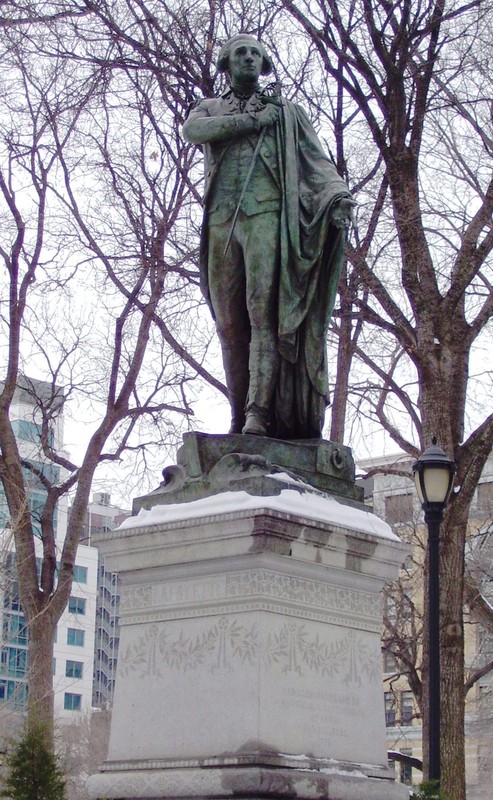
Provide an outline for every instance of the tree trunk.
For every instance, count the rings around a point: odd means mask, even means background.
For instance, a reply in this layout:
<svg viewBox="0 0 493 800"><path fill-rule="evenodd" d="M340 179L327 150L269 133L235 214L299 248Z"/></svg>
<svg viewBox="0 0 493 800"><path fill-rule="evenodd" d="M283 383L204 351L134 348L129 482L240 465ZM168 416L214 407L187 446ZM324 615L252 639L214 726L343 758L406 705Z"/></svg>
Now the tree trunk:
<svg viewBox="0 0 493 800"><path fill-rule="evenodd" d="M470 499L467 493L462 496L460 492L452 495L440 529L440 647L441 787L447 800L466 800L465 768L464 714L465 710L463 605L464 589L464 554ZM437 359L430 348L423 348L425 354L421 367L423 430L423 445L428 446L434 434L447 454L453 455L456 449L454 418L459 391L453 384L453 373L443 366L443 360ZM423 665L424 669L423 742L429 741L428 713L428 660L426 635L423 644L424 654ZM426 562L425 577L425 632L428 628L428 565ZM423 328L433 328L433 318L424 321ZM426 752L424 759L425 776L428 769Z"/></svg>
<svg viewBox="0 0 493 800"><path fill-rule="evenodd" d="M449 508L441 528L441 552L440 557L441 593L440 606L441 626L440 631L441 673L441 757L443 766L441 784L445 797L455 800L465 800L466 794L464 765L465 761L464 718L465 709L464 666L463 594L464 588L464 547L467 516L458 495Z"/></svg>
<svg viewBox="0 0 493 800"><path fill-rule="evenodd" d="M53 714L54 703L53 680L53 647L56 625L51 614L46 608L28 623L29 642L28 649L28 680L29 684L27 725L29 730L39 730L44 737L47 746L52 752L53 748L54 733Z"/></svg>

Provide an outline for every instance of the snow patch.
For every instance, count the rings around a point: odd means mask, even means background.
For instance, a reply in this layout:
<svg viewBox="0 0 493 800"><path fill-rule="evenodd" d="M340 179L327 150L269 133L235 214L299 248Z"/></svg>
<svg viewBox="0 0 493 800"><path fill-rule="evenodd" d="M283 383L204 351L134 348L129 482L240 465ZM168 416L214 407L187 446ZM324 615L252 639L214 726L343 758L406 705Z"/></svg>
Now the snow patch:
<svg viewBox="0 0 493 800"><path fill-rule="evenodd" d="M288 489L283 489L279 495L264 497L251 495L244 491L229 491L186 503L163 505L157 505L148 510L141 509L137 515L127 519L120 525L120 529L124 529L162 524L195 518L235 513L252 510L267 509L295 515L372 535L392 541L400 541L388 524L372 513L339 502L336 498Z"/></svg>

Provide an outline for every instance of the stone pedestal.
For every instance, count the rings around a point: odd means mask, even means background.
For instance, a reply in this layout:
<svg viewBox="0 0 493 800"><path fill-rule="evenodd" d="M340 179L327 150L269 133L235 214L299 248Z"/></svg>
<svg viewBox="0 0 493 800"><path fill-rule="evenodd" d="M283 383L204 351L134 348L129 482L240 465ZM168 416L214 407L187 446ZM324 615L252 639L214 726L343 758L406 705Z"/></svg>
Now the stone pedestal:
<svg viewBox="0 0 493 800"><path fill-rule="evenodd" d="M380 645L381 622L380 589L384 581L394 578L407 551L385 524L353 499L338 500L277 469L261 475L243 462L244 481L277 482L281 487L278 493L260 497L244 489L224 490L183 502L157 501L105 538L106 564L121 575L121 638L108 759L87 784L90 798L248 798L293 797L332 800L395 800L407 797L406 788L394 783L387 767Z"/></svg>

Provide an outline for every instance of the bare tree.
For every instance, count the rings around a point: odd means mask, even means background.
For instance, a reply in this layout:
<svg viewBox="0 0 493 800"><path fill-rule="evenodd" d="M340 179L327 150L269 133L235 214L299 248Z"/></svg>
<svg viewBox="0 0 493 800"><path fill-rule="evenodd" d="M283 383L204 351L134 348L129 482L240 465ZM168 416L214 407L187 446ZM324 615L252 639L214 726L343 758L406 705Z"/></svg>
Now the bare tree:
<svg viewBox="0 0 493 800"><path fill-rule="evenodd" d="M96 330L108 340L102 367L91 379L87 395L107 399L100 426L81 465L67 464L66 486L79 485L71 525L78 529L97 461L118 455L131 441L144 407L153 422L171 406L186 411L188 379L199 373L206 379L207 335L192 312L181 340L174 327L185 301L195 310L193 253L189 259L189 242L198 247L197 203L200 193L196 150L179 145L179 124L195 95L213 93L215 46L240 29L260 34L273 52L285 94L304 103L359 200L358 228L353 235L333 329L340 342L331 436L343 440L345 415L353 431L377 426L414 458L435 436L457 463L459 492L452 497L441 534L442 609L443 786L451 800L464 800L464 552L469 504L493 441L493 419L481 401L491 395L491 372L476 361L493 305L491 269L493 190L489 76L490 3L429 1L423 3L352 0L288 0L257 4L126 0L121 3L57 3L58 20L24 25L22 41L51 64L52 88L42 100L37 75L36 100L29 103L31 142L21 132L12 95L9 128L4 131L6 176L3 190L11 234L4 260L12 277L10 330L24 330L18 314L31 314L32 275L57 262L57 290L68 297L71 269L95 290L105 309L106 325L98 317ZM66 224L50 242L49 258L42 258L34 236L46 223L46 194ZM63 336L54 350L64 357L56 365L49 350L54 381L75 361L76 343L95 335L90 323L67 345ZM8 431L8 409L15 383L15 358L11 353L0 418L2 453L15 445ZM26 204L20 203L13 182L21 169L33 177L29 196L42 223L26 227ZM150 348L163 375L139 384L136 375ZM59 585L68 580L76 535L69 532ZM56 75L70 74L74 92L60 97ZM172 361L174 370L171 397L159 393ZM193 360L185 343L199 331L200 355ZM28 542L28 519L20 516L19 543ZM427 696L427 650L422 665L424 710ZM33 70L20 84L33 97ZM36 591L23 596L36 618ZM117 434L117 449L110 453L104 441ZM68 240L74 244L70 257L61 255ZM12 491L12 516L21 504ZM51 4L27 4L40 12ZM32 565L25 575L34 586Z"/></svg>
<svg viewBox="0 0 493 800"><path fill-rule="evenodd" d="M473 493L493 443L493 418L487 404L467 405L477 389L479 397L488 397L492 373L476 366L475 353L479 353L493 306L491 270L493 191L492 173L491 94L484 79L490 47L486 45L490 9L489 3L423 2L294 2L283 0L283 7L310 40L313 52L332 82L334 97L338 88L346 100L338 130L344 133L338 159L348 168L350 181L360 203L359 228L348 251L351 278L342 285L340 331L344 320L351 318L351 338L343 338L353 359L351 377L339 390L351 397L362 427L378 423L401 449L416 457L435 434L443 448L457 460L459 491L452 497L442 529L441 546L442 597L441 614L443 790L452 800L464 799L464 551L468 514ZM427 708L427 651L422 662L424 712ZM424 715L425 739L428 720Z"/></svg>
<svg viewBox="0 0 493 800"><path fill-rule="evenodd" d="M98 13L106 28L132 52L147 60L147 26L156 31L159 19L171 12L181 52L167 63L172 80L184 81L182 93L186 97L190 83L207 96L211 91L213 74L210 60L206 72L193 66L230 33L240 28L261 34L273 55L286 94L306 104L342 173L347 176L359 202L359 221L348 252L348 268L341 283L340 310L333 327L340 341L331 435L342 440L347 408L355 410L351 429L380 426L398 446L415 458L434 436L457 463L459 492L453 496L443 525L441 551L442 590L441 625L443 743L443 790L454 800L464 798L464 552L469 506L482 469L493 445L493 419L479 402L471 402L474 391L488 397L492 371L475 376L475 356L480 350L493 306L491 268L493 191L491 126L486 47L489 4L474 2L464 5L456 2L396 3L353 1L283 2L263 5L261 13L245 11L243 4L194 4L192 15L203 14L203 29L196 45L190 42L183 5L169 6L156 1L132 41L104 3ZM425 646L421 668L423 711L427 708L427 652ZM428 720L424 713L424 734L426 739ZM153 50L151 59L163 57Z"/></svg>
<svg viewBox="0 0 493 800"><path fill-rule="evenodd" d="M53 741L52 653L55 627L70 595L74 563L92 482L99 464L120 460L126 451L145 453L149 445L175 441L181 425L191 414L192 382L197 376L223 389L205 365L211 335L201 317L193 249L194 205L198 191L189 177L191 151L182 147L178 131L179 117L170 97L163 105L158 82L149 85L152 76L130 69L108 71L107 64L85 54L95 33L87 17L70 59L59 43L75 33L65 18L10 27L6 34L9 55L3 62L4 103L0 121L0 182L2 226L0 237L3 279L0 306L5 367L0 395L0 472L14 538L21 604L29 630L28 725L45 728L48 743ZM55 447L52 434L61 413L75 401L91 404L98 423L77 463ZM27 458L18 445L12 423L13 405L20 390L29 395L38 434L38 458ZM36 529L29 507L30 486L34 479L43 489L46 498L39 521L41 545L41 568L37 569ZM58 552L55 525L57 503L70 491L72 499L67 535Z"/></svg>

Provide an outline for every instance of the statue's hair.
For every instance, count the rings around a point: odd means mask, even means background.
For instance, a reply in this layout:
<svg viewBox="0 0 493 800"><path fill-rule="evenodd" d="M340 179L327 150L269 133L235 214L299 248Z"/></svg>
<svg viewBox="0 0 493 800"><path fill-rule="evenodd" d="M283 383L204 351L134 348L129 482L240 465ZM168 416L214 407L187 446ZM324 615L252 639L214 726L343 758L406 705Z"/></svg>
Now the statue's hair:
<svg viewBox="0 0 493 800"><path fill-rule="evenodd" d="M262 55L262 64L261 75L269 75L272 71L273 67L271 59L267 53L262 43L257 40L254 36L244 33L240 33L230 39L221 47L217 61L217 68L219 72L229 71L229 62L231 50L240 40L248 40L258 46Z"/></svg>

